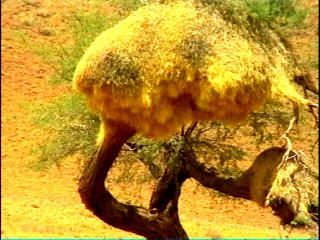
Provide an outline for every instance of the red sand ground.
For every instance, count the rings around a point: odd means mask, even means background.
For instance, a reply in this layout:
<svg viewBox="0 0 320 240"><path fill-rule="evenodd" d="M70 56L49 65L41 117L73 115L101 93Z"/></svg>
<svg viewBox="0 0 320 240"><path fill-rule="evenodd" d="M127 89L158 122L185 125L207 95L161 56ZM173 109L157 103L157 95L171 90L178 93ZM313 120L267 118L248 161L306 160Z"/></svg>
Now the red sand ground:
<svg viewBox="0 0 320 240"><path fill-rule="evenodd" d="M70 91L69 86L48 86L47 80L53 74L53 69L21 42L17 36L19 32L23 31L28 34L30 43L66 43L69 39L65 18L77 9L88 11L95 6L94 1L76 0L65 1L33 0L8 0L2 2L2 46L2 70L1 101L2 107L1 144L2 148L1 155L1 188L1 237L22 238L72 238L111 238L140 237L120 230L107 225L91 214L83 205L77 192L76 178L78 174L78 163L73 159L68 159L61 168L54 167L44 172L35 172L28 168L28 163L35 159L29 151L45 140L48 134L32 125L31 114L26 108L26 104L46 103ZM179 207L181 220L183 225L190 237L208 237L279 238L279 219L272 215L271 209L263 209L249 201L210 195L200 187L195 191L196 182L189 180L184 185ZM294 230L290 237L298 237L307 238L314 235L314 231L300 230ZM54 29L57 34L53 36L46 36L40 33L47 28ZM303 47L308 40L317 36L313 35L297 38L296 42L300 41ZM147 202L152 186L147 186L148 191L142 192L141 194ZM114 195L119 195L123 188L119 185L113 189ZM313 9L317 9L317 0L307 2ZM105 13L110 14L113 10L104 3ZM312 16L313 21L318 21Z"/></svg>

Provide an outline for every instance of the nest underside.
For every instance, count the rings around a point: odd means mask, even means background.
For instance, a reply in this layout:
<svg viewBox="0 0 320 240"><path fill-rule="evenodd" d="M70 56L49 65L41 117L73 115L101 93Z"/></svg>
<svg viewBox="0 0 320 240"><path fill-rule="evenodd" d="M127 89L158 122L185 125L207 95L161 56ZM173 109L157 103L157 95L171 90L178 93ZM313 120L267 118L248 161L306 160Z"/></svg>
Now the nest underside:
<svg viewBox="0 0 320 240"><path fill-rule="evenodd" d="M285 97L299 104L307 102L296 91L290 80L301 71L289 52L276 34L266 28L260 31L251 31L240 25L226 20L222 13L212 7L204 6L196 6L188 2L178 2L170 4L151 4L143 7L115 26L102 33L89 48L79 63L75 72L73 82L76 89L86 95L90 106L104 118L123 122L134 127L148 137L166 137L182 125L192 121L207 120L219 120L225 123L237 123L259 107L270 97ZM269 41L261 40L269 36ZM242 21L248 24L248 20L242 19Z"/></svg>

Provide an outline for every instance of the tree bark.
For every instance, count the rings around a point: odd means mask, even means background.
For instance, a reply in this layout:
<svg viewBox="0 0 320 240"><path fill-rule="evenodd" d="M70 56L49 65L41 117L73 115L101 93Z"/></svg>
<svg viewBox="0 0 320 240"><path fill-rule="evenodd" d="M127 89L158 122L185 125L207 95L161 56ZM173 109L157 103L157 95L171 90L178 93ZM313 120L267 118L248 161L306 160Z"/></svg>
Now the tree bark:
<svg viewBox="0 0 320 240"><path fill-rule="evenodd" d="M166 239L170 238L177 239L188 239L187 235L181 225L178 216L178 209L177 205L180 191L175 191L181 187L173 187L175 194L171 194L172 198L166 201L166 206L162 207L163 211L152 209L152 210L132 205L124 204L118 201L112 195L105 187L105 180L112 165L119 153L123 145L129 138L135 134L135 130L125 125L108 121L105 125L106 135L99 148L96 155L88 162L79 181L79 187L78 191L86 208L93 212L99 218L106 223L114 227L140 235L150 239L158 239L156 238ZM161 201L164 196L159 196L157 202Z"/></svg>
<svg viewBox="0 0 320 240"><path fill-rule="evenodd" d="M319 90L317 84L314 83L311 79L311 77L309 73L305 76L301 76L299 75L294 76L294 80L297 84L301 85L304 89L308 90L316 95L319 95Z"/></svg>
<svg viewBox="0 0 320 240"><path fill-rule="evenodd" d="M256 180L254 168L258 168L262 167L270 161L275 164L275 157L280 161L286 149L279 148L273 148L265 151L256 158L251 168L244 172L240 178L235 179L231 177L225 176L217 169L213 167L208 167L204 164L197 161L197 157L189 142L183 139L177 144L168 146L168 157L165 170L159 179L150 199L150 207L147 209L137 206L122 203L115 199L105 186L105 180L110 169L125 142L137 132L133 129L126 125L113 122L105 122L105 136L96 154L87 164L79 181L79 193L85 206L104 222L114 227L146 237L148 239L189 239L181 224L178 213L178 201L180 196L182 184L187 178L192 177L204 186L221 192L231 196L238 197L251 200L255 200L250 192L252 181ZM281 202L275 201L270 205L277 213L283 221L295 215L290 202L280 196Z"/></svg>
<svg viewBox="0 0 320 240"><path fill-rule="evenodd" d="M188 175L193 178L197 181L201 183L205 187L210 188L234 197L238 197L250 200L252 199L250 193L250 185L244 181L240 181L240 177L236 179L229 176L224 175L217 169L212 166L208 167L203 163L198 162L195 153L189 145L187 152L186 170Z"/></svg>
<svg viewBox="0 0 320 240"><path fill-rule="evenodd" d="M174 201L175 205L178 206L178 199L180 195L181 191L181 187L183 183L188 177L188 176L185 170L185 162L183 161L185 158L183 151L183 147L179 148L177 152L174 152L173 156L169 157L166 167L165 171L159 179L151 197L150 202L150 207L151 209L155 208L161 211L163 211L168 203L171 201Z"/></svg>

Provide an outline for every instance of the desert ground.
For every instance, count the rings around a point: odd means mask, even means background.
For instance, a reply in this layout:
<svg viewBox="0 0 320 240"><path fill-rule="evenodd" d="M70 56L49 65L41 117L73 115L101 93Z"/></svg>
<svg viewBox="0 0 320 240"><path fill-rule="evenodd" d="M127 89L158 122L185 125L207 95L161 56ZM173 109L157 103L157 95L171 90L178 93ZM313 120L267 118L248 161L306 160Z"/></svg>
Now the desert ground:
<svg viewBox="0 0 320 240"><path fill-rule="evenodd" d="M87 210L82 203L77 191L77 178L79 174L79 163L76 158L67 158L61 166L55 166L45 171L34 171L28 165L36 158L30 151L50 137L49 133L33 125L32 116L26 105L31 104L44 104L72 91L71 86L65 84L51 86L48 81L55 70L39 56L22 42L17 39L17 32L25 32L29 37L30 42L38 44L64 44L71 41L67 26L66 17L78 10L89 11L96 6L96 1L71 0L67 1L31 0L7 0L1 2L2 8L1 29L2 37L1 48L2 52L1 65L1 172L1 238L142 238L139 236L116 229L104 223ZM279 238L279 218L274 216L270 208L262 208L250 201L223 196L217 193L211 194L192 180L187 180L183 187L179 205L179 212L182 224L189 236L195 238ZM147 202L153 187L152 183L145 185L142 192L136 195L137 184L120 184L112 184L112 192L119 197L123 191L126 195L121 197L126 200L133 196L132 202L138 201ZM314 24L314 31L302 33L294 39L301 52L305 55L309 50L306 43L317 40L318 15L314 14L307 19ZM310 238L316 236L318 230L312 229L294 229L289 238ZM114 8L100 1L101 5L106 14L112 14ZM304 1L309 7L317 11L318 1ZM53 29L56 34L44 34L47 29Z"/></svg>

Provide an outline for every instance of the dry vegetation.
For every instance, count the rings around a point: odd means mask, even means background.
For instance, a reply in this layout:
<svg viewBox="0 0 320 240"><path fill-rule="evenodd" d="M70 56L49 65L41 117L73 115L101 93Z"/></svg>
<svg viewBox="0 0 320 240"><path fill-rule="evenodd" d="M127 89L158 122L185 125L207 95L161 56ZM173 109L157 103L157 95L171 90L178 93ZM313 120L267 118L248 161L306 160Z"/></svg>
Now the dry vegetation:
<svg viewBox="0 0 320 240"><path fill-rule="evenodd" d="M52 102L58 97L71 92L69 83L52 86L46 82L55 71L54 67L19 40L22 33L28 37L29 45L55 46L74 43L68 27L68 21L74 21L73 14L80 11L84 13L95 12L97 7L108 17L123 13L118 8L103 1L65 1L11 0L2 2L2 81L1 85L2 105L1 171L2 175L1 238L109 238L140 237L114 228L103 223L84 208L77 192L77 178L81 164L77 155L64 159L63 165L56 165L45 171L37 172L29 168L29 163L35 161L35 156L31 154L30 150L54 137L50 132L34 126L32 120L34 113L26 108L27 103L32 105ZM209 237L278 238L279 219L273 215L270 209L261 208L250 201L224 196L218 192L208 191L193 180L188 180L183 187L179 205L179 211L182 223L190 237ZM107 183L114 195L121 200L146 206L154 183L145 166L141 162L133 161L124 166L120 158L110 175ZM291 37L295 50L301 57L300 61L309 62L312 67L317 59L316 49L318 45L318 1L300 1L312 11L307 20L307 26ZM313 127L314 121L305 108L301 114L301 123L292 131L292 139L295 149L301 149L309 155L308 164L313 166L313 170L318 171L318 145L312 150L318 133ZM226 139L226 143L242 145L247 154L243 160L225 163L210 159L205 160L224 168L225 164L234 165L243 170L247 169L260 151L272 145L278 145L283 143L275 137L272 141L266 141L257 147L252 141L251 132L257 133L257 129L247 126L245 131L237 132L234 138ZM317 229L295 229L289 237L296 238L308 238L317 236ZM281 134L285 127L268 126L268 130L275 136ZM312 79L317 79L318 68L314 67L312 71ZM129 175L121 174L124 168ZM317 97L311 95L312 100L317 101ZM283 108L292 108L289 104Z"/></svg>
<svg viewBox="0 0 320 240"><path fill-rule="evenodd" d="M260 107L268 98L278 96L285 97L298 104L306 103L289 82L295 76L303 76L301 67L297 65L295 59L278 36L264 27L244 20L234 23L238 18L226 20L220 13L225 4L213 10L209 7L198 8L189 2L179 2L168 5L152 4L141 8L117 25L101 34L88 49L78 65L74 77L74 87L86 96L90 106L105 119L123 122L133 127L147 137L162 138L170 136L184 124L200 120L218 120L223 122L236 124L246 118L248 114Z"/></svg>

